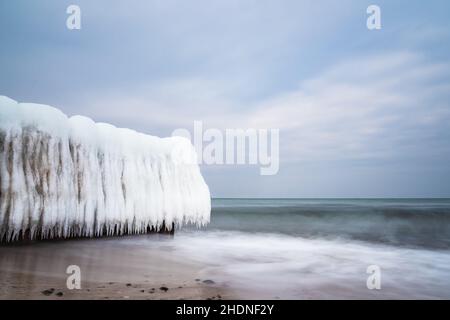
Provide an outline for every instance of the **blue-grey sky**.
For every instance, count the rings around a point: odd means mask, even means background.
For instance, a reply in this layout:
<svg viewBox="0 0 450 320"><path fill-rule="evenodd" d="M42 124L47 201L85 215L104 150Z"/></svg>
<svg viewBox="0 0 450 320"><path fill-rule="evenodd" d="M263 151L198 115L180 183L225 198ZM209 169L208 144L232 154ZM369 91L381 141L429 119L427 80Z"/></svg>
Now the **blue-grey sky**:
<svg viewBox="0 0 450 320"><path fill-rule="evenodd" d="M280 128L280 170L276 176L259 176L259 166L202 166L202 171L214 197L450 197L450 1L313 0L271 1L262 0L140 1L88 1L0 0L0 93L19 101L44 103L57 107L69 115L80 114L105 122L159 136L168 136L176 128L192 129L194 120L202 120L206 128ZM382 30L369 31L366 26L366 9L371 3L381 7ZM66 29L66 8L71 4L80 5L82 30Z"/></svg>

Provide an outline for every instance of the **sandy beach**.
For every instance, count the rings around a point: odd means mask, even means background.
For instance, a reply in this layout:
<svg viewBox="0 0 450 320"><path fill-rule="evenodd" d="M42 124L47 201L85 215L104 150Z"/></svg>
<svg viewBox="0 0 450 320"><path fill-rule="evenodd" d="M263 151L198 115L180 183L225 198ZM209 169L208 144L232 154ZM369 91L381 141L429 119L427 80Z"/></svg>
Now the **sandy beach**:
<svg viewBox="0 0 450 320"><path fill-rule="evenodd" d="M191 261L181 260L179 256L174 255L170 245L170 236L160 235L147 235L149 236L57 241L44 241L25 244L4 245L0 247L0 299L166 299L224 299L232 297L223 285L210 277L205 277L205 270L203 265ZM68 289L66 283L68 276L66 270L69 265L78 265L81 271L81 289ZM135 242L135 239L156 245L152 248Z"/></svg>

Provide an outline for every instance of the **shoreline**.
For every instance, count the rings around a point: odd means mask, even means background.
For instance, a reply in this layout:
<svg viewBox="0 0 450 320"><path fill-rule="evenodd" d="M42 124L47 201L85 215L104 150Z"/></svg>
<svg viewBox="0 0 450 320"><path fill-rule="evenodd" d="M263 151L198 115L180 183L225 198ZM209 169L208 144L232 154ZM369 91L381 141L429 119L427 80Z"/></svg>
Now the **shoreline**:
<svg viewBox="0 0 450 320"><path fill-rule="evenodd" d="M162 300L166 299L181 300L217 300L264 300L279 299L296 300L325 299L338 300L367 299L448 299L448 288L450 252L443 250L404 247L346 239L329 239L296 237L288 234L215 230L199 232L185 230L174 236L156 235L127 236L109 238L36 242L28 245L23 244L0 246L0 299L57 300L61 299L98 300ZM370 290L367 286L368 275L367 267L375 264L380 267L382 274L382 290ZM81 273L81 290L69 290L65 284L68 279L67 268L73 265L79 266Z"/></svg>
<svg viewBox="0 0 450 320"><path fill-rule="evenodd" d="M182 258L171 250L170 235L152 235L147 236L93 239L50 241L40 241L34 243L0 246L0 300L28 299L33 300L91 299L96 300L107 300L134 299L139 300L180 299L207 299L216 300L234 298L225 285L205 275L205 266ZM81 289L67 289L66 281L71 274L66 273L68 265L76 265L80 267L81 275Z"/></svg>

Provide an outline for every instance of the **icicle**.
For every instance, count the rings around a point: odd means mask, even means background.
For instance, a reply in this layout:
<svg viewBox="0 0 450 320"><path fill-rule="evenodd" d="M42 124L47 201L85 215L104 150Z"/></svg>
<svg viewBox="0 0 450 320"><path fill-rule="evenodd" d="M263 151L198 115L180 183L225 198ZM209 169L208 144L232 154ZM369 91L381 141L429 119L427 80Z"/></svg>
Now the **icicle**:
<svg viewBox="0 0 450 320"><path fill-rule="evenodd" d="M95 123L89 118L78 116L69 118L57 109L42 105L19 103L0 95L0 241L15 241L27 235L30 239L37 239L130 234L145 233L148 228L159 230L163 224L170 229L173 224L178 227L185 223L204 225L210 221L210 197L209 190L202 177L198 166L195 162L195 151L188 140L178 137L160 138L102 123Z"/></svg>

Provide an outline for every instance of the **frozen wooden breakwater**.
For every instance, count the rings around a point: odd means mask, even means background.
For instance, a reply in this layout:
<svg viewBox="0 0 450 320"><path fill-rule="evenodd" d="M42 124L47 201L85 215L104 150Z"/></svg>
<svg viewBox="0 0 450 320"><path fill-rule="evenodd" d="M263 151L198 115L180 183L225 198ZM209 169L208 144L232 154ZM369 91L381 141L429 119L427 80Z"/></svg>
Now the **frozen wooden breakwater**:
<svg viewBox="0 0 450 320"><path fill-rule="evenodd" d="M103 123L95 123L91 119L81 116L68 117L57 109L49 106L17 102L4 96L0 96L0 242L9 242L25 239L41 239L103 236L145 233L150 231L171 230L186 223L202 226L209 222L211 205L209 190L199 170L194 149L189 140L179 137L159 138Z"/></svg>

